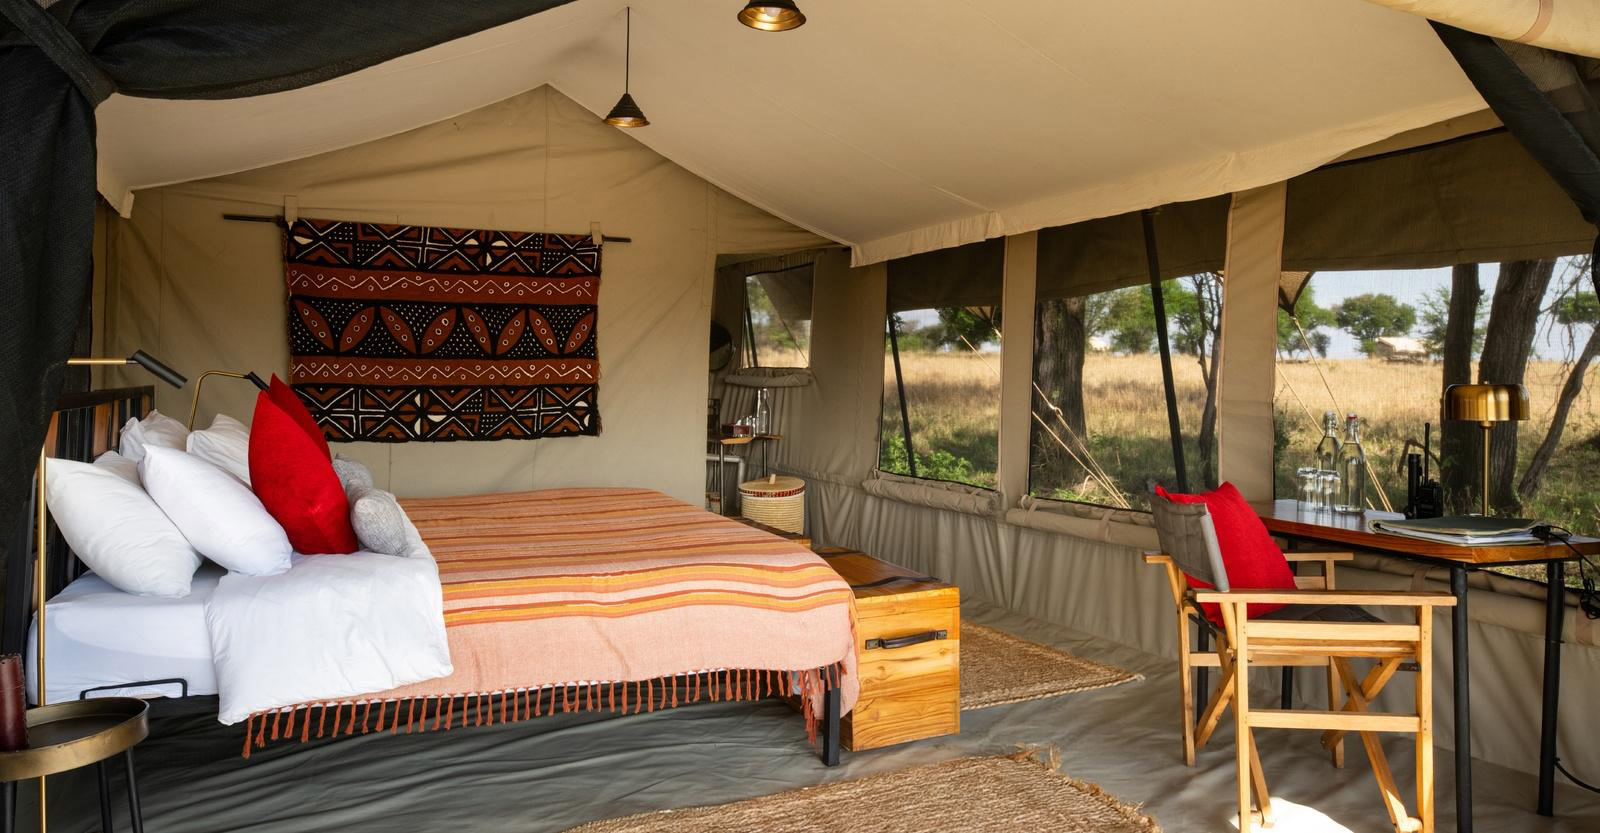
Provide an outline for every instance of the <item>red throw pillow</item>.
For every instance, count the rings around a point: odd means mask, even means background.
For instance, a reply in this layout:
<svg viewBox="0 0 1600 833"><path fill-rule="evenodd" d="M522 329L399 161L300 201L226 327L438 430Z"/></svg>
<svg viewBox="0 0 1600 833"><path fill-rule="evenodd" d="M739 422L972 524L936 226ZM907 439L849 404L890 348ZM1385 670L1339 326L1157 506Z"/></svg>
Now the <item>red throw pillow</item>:
<svg viewBox="0 0 1600 833"><path fill-rule="evenodd" d="M1256 589L1293 590L1296 586L1292 569L1259 517L1231 483L1225 482L1215 490L1201 494L1169 493L1158 485L1157 496L1179 504L1205 503L1213 521L1230 587L1235 590ZM1253 618L1284 608L1283 604L1249 604L1246 615ZM1219 608L1214 604L1203 604L1203 612L1214 622L1221 626ZM1213 586L1190 577L1190 585L1208 590Z"/></svg>
<svg viewBox="0 0 1600 833"><path fill-rule="evenodd" d="M297 394L275 374L272 374L267 395L304 431L309 435L324 457L331 459L332 455L325 436Z"/></svg>
<svg viewBox="0 0 1600 833"><path fill-rule="evenodd" d="M348 500L326 450L325 439L320 447L294 416L264 391L259 393L249 437L248 460L252 489L270 514L284 529L295 551L304 554L345 554L357 551L360 547L351 524Z"/></svg>

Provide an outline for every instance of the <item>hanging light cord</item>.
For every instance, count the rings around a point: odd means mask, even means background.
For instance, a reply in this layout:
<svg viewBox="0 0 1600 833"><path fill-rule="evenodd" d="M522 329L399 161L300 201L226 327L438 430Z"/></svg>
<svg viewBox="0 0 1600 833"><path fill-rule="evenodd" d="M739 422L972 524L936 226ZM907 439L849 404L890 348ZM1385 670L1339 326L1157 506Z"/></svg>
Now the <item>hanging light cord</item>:
<svg viewBox="0 0 1600 833"><path fill-rule="evenodd" d="M631 5L625 8L625 94L630 93L631 69Z"/></svg>

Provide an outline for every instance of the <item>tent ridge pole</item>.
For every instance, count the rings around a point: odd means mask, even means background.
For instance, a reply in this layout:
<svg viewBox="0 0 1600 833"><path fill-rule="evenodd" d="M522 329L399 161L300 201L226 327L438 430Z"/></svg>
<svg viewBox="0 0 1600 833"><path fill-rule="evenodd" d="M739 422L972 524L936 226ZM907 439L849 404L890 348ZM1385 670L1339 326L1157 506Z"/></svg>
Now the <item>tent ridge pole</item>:
<svg viewBox="0 0 1600 833"><path fill-rule="evenodd" d="M274 224L281 228L287 227L287 223L283 215L261 215L230 213L222 213L221 219L228 221L266 223ZM632 237L624 236L603 235L601 241L608 243L633 243Z"/></svg>
<svg viewBox="0 0 1600 833"><path fill-rule="evenodd" d="M1179 416L1177 406L1163 291L1161 281L1152 211L1144 208L1140 213L1144 238L1156 329L1164 387L1170 439L1178 488L1180 492L1188 492L1188 484Z"/></svg>

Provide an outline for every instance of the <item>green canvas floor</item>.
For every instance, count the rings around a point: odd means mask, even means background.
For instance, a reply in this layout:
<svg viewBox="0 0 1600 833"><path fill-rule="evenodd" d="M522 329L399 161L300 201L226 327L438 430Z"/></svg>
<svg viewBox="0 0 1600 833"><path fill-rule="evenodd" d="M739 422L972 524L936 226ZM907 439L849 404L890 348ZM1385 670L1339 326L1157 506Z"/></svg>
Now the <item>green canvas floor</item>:
<svg viewBox="0 0 1600 833"><path fill-rule="evenodd" d="M505 725L408 736L370 735L332 741L273 745L241 760L242 728L221 727L206 714L161 717L153 721L153 736L136 749L149 833L419 831L553 833L589 820L664 808L731 801L797 787L977 754L1011 752L1017 743L1058 745L1064 771L1145 808L1168 833L1233 830L1234 755L1227 725L1192 770L1181 765L1176 718L1176 663L970 601L962 607L966 618L1146 675L1145 682L962 713L963 732L957 736L845 756L841 767L824 769L808 747L799 718L780 702L706 704L620 718L567 715ZM1346 770L1329 767L1313 732L1261 731L1257 738L1280 817L1277 832L1390 830L1358 742L1351 745ZM1600 831L1600 798L1564 783L1557 791L1558 818L1533 815L1534 777L1480 762L1475 769L1477 825L1481 831ZM85 833L99 828L93 769L50 779L52 833ZM1438 815L1441 831L1454 830L1453 785L1448 753L1441 750ZM1403 789L1410 785L1410 743L1397 736L1387 749ZM18 830L36 830L33 781L20 789ZM119 777L112 782L118 830L130 829Z"/></svg>

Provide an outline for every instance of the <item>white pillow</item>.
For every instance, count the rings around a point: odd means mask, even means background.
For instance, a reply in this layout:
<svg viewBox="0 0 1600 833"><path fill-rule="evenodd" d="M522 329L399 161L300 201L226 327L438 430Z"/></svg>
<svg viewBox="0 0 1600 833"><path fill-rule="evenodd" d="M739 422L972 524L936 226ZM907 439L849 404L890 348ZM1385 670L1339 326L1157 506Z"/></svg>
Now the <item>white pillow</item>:
<svg viewBox="0 0 1600 833"><path fill-rule="evenodd" d="M144 459L145 449L151 447L162 447L184 451L189 432L186 425L153 409L145 418L130 418L122 430L119 450L122 456L137 463Z"/></svg>
<svg viewBox="0 0 1600 833"><path fill-rule="evenodd" d="M114 473L143 490L140 482L137 463L123 456L116 451L107 451L94 460L94 465L108 470Z"/></svg>
<svg viewBox="0 0 1600 833"><path fill-rule="evenodd" d="M392 493L374 488L369 488L360 492L351 499L351 518L352 526L363 549L371 552L406 557L431 557L431 553L425 544L420 534Z"/></svg>
<svg viewBox="0 0 1600 833"><path fill-rule="evenodd" d="M186 447L188 453L218 467L240 479L246 485L250 484L248 457L249 429L237 420L222 414L217 414L209 428L192 432L187 436Z"/></svg>
<svg viewBox="0 0 1600 833"><path fill-rule="evenodd" d="M46 466L47 506L62 534L79 559L106 582L122 591L142 595L180 598L189 595L193 575L200 565L200 557L176 526L140 486L115 470L115 461L106 461L108 454L95 464L50 458Z"/></svg>
<svg viewBox="0 0 1600 833"><path fill-rule="evenodd" d="M277 575L290 569L293 549L283 528L273 519L256 496L236 478L216 466L184 452L150 446L140 464L140 475L149 494L199 553L232 571L258 576Z"/></svg>

